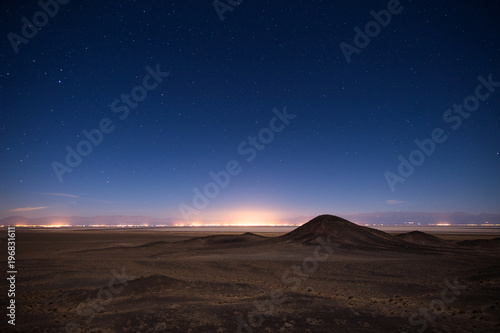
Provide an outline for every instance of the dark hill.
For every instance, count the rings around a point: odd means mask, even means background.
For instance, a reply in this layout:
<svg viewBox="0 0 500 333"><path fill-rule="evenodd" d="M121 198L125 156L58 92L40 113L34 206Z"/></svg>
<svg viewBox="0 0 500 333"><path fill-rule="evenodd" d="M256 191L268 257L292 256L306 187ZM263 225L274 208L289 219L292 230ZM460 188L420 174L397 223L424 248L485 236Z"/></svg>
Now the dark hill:
<svg viewBox="0 0 500 333"><path fill-rule="evenodd" d="M468 247L484 249L500 249L500 238L497 238L493 239L488 239L490 240L485 239L469 240L459 242L456 244Z"/></svg>
<svg viewBox="0 0 500 333"><path fill-rule="evenodd" d="M423 232L417 231L414 231L397 235L395 236L407 242L422 245L428 246L447 247L453 247L455 245L440 238Z"/></svg>
<svg viewBox="0 0 500 333"><path fill-rule="evenodd" d="M415 246L385 232L367 227L361 226L339 217L331 215L322 215L315 218L287 234L280 237L283 240L299 242L306 244L316 243L316 238L321 237L325 238L329 236L332 242L339 244L343 247L384 248L404 248L413 247Z"/></svg>
<svg viewBox="0 0 500 333"><path fill-rule="evenodd" d="M194 238L183 241L178 242L177 244L187 244L197 246L203 246L220 247L233 246L237 247L242 246L266 239L266 237L247 232L247 233L236 235L218 235L199 237Z"/></svg>

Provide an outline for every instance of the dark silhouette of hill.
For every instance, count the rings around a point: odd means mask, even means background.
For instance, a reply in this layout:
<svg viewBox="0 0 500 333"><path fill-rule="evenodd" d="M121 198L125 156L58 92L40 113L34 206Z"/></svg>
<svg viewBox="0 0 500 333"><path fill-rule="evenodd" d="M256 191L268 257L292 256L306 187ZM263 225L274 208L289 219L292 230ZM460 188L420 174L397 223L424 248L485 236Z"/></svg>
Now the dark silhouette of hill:
<svg viewBox="0 0 500 333"><path fill-rule="evenodd" d="M427 246L446 247L454 247L455 245L440 238L423 232L417 231L413 231L407 233L399 234L395 236L407 242L413 243L415 244Z"/></svg>
<svg viewBox="0 0 500 333"><path fill-rule="evenodd" d="M320 215L287 234L279 237L282 240L297 242L308 244L316 243L317 237L329 237L332 242L338 244L342 247L384 248L403 248L414 247L414 245L382 231L358 225L337 216L329 215Z"/></svg>
<svg viewBox="0 0 500 333"><path fill-rule="evenodd" d="M487 239L468 240L462 241L457 243L458 245L475 248L486 249L500 249L500 238L493 238L495 239L485 240Z"/></svg>
<svg viewBox="0 0 500 333"><path fill-rule="evenodd" d="M181 244L197 246L223 247L232 246L238 247L243 246L267 239L268 238L248 232L243 234L237 235L218 235L199 237L194 238L178 242L175 244Z"/></svg>
<svg viewBox="0 0 500 333"><path fill-rule="evenodd" d="M251 246L252 245L258 244L262 241L269 238L249 232L243 234L229 235L216 235L197 237L175 242L159 241L151 242L135 246L118 246L87 250L83 250L78 252L95 252L111 250L143 249L163 248L167 247L171 248L186 249L190 250L209 249L234 248Z"/></svg>

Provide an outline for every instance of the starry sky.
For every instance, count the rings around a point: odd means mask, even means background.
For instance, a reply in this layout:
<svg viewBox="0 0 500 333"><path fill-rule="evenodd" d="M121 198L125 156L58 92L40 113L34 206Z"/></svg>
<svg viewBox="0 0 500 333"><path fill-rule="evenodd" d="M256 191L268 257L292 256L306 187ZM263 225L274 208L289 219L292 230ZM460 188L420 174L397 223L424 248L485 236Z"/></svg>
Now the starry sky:
<svg viewBox="0 0 500 333"><path fill-rule="evenodd" d="M31 217L56 216L140 215L191 221L274 221L295 216L390 211L500 213L500 92L498 3L491 1L249 1L160 1L42 1L43 6L34 1L3 1L1 5L0 123L1 139L0 217L19 215Z"/></svg>

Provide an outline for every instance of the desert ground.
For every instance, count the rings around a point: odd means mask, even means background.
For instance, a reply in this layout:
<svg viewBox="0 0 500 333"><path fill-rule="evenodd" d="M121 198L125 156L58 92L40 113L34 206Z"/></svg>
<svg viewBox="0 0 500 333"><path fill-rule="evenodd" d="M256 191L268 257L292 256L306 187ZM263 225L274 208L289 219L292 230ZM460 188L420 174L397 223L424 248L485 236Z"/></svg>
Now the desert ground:
<svg viewBox="0 0 500 333"><path fill-rule="evenodd" d="M170 228L104 229L71 228L67 229L16 229L17 278L16 283L16 326L10 326L3 318L0 329L4 332L210 332L500 332L500 241L498 234L432 234L419 232L389 233L356 225L335 216L323 215L290 232L258 232L174 231ZM4 296L2 308L8 304ZM7 266L4 255L2 265Z"/></svg>

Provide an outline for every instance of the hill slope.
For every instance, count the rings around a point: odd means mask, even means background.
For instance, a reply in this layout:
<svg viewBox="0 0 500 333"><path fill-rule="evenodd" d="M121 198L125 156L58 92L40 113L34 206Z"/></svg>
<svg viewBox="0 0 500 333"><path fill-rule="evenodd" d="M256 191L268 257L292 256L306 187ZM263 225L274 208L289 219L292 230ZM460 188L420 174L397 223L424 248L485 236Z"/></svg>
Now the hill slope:
<svg viewBox="0 0 500 333"><path fill-rule="evenodd" d="M430 246L445 247L454 247L455 245L440 238L423 232L417 231L414 231L397 235L395 236L407 242L408 242L420 245Z"/></svg>
<svg viewBox="0 0 500 333"><path fill-rule="evenodd" d="M281 240L300 242L307 244L315 242L318 237L330 237L331 241L345 247L364 247L387 248L402 248L413 247L413 245L382 231L358 225L337 216L329 215L320 215L289 233L280 237Z"/></svg>

